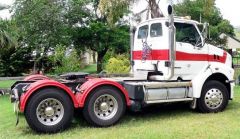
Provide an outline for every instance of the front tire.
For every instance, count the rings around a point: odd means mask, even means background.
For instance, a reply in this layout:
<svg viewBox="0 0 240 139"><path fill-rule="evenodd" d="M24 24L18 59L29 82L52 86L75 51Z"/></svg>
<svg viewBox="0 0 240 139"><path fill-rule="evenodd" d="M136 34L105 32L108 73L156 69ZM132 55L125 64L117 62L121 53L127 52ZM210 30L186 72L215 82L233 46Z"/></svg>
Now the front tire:
<svg viewBox="0 0 240 139"><path fill-rule="evenodd" d="M104 127L112 125L116 123L121 118L125 111L126 107L126 103L124 97L119 91L112 87L108 87L102 87L97 89L93 91L87 99L83 111L84 118L91 124L97 126Z"/></svg>
<svg viewBox="0 0 240 139"><path fill-rule="evenodd" d="M199 110L204 113L219 112L224 110L228 104L229 97L227 88L226 87L226 86L221 83L222 82L211 80L213 81L208 81L208 82L204 84L201 95L202 96L198 99L197 104Z"/></svg>
<svg viewBox="0 0 240 139"><path fill-rule="evenodd" d="M25 114L26 120L30 127L37 132L44 133L53 133L64 130L65 129L69 126L71 122L73 117L74 109L72 102L68 95L63 91L59 89L53 88L46 88L41 90L40 90L33 95L28 102L28 103L25 109Z"/></svg>

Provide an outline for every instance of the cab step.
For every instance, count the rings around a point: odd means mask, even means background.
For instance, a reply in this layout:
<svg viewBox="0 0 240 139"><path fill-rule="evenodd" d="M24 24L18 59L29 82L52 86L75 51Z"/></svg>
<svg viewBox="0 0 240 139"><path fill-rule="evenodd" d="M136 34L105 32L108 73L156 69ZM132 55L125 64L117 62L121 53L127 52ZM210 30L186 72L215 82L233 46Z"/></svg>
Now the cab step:
<svg viewBox="0 0 240 139"><path fill-rule="evenodd" d="M184 98L182 99L175 99L161 100L155 100L145 101L146 104L153 104L162 103L175 102L181 102L192 101L195 99L191 98Z"/></svg>

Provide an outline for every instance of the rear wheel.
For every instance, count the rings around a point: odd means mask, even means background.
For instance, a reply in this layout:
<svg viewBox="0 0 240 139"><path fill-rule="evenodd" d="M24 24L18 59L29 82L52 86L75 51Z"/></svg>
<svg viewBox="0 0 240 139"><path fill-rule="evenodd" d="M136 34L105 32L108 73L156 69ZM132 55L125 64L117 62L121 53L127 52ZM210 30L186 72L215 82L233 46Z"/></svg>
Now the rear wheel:
<svg viewBox="0 0 240 139"><path fill-rule="evenodd" d="M198 104L197 102L198 108L199 110L204 113L217 112L223 111L226 107L228 103L229 97L227 89L221 82L217 81L208 81L203 87L201 95L201 98L198 99Z"/></svg>
<svg viewBox="0 0 240 139"><path fill-rule="evenodd" d="M114 124L121 118L124 113L126 108L126 104L123 96L119 91L112 87L101 87L92 92L86 101L85 108L84 106L83 113L84 117L89 123L94 125L97 126L109 126Z"/></svg>
<svg viewBox="0 0 240 139"><path fill-rule="evenodd" d="M35 93L30 99L26 107L25 112L26 120L31 128L36 131L38 132L47 133L52 133L60 131L66 129L70 124L72 120L73 116L73 112L74 110L72 102L68 95L63 91L59 89L51 88L46 88Z"/></svg>

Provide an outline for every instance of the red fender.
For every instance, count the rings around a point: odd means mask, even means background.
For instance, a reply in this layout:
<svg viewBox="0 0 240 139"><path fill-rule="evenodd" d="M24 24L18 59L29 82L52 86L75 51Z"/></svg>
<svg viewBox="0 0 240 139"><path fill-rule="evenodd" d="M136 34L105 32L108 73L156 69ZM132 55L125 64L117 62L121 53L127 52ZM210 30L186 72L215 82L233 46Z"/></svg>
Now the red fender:
<svg viewBox="0 0 240 139"><path fill-rule="evenodd" d="M21 96L20 101L20 111L23 112L24 112L25 107L27 102L31 95L37 91L38 90L45 87L56 87L61 89L65 91L70 97L71 98L75 108L79 107L78 106L78 103L76 99L75 100L75 95L73 93L68 87L63 84L53 80L41 80L37 81L31 84L28 88L26 92Z"/></svg>
<svg viewBox="0 0 240 139"><path fill-rule="evenodd" d="M24 78L24 81L32 81L43 80L47 80L51 79L46 76L39 74L33 74L35 75L30 75Z"/></svg>
<svg viewBox="0 0 240 139"><path fill-rule="evenodd" d="M114 81L98 78L94 78L96 79L91 79L84 83L80 88L80 93L77 93L76 98L79 103L79 107L84 107L85 102L87 97L93 89L94 89L100 86L104 86L108 85L113 86L117 88L124 94L126 102L128 106L130 105L130 101L127 90L120 84Z"/></svg>

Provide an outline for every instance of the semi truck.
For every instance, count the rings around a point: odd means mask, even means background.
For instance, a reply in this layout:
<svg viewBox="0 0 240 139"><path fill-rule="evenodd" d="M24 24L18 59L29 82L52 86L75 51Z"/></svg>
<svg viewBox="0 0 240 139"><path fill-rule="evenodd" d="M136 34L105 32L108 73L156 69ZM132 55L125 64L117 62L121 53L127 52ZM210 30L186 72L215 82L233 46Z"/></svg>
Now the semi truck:
<svg viewBox="0 0 240 139"><path fill-rule="evenodd" d="M206 42L207 36L207 24L203 24L189 19L178 17L174 17L172 13L173 10L170 4L167 9L168 13L168 17L164 17L146 20L137 25L132 33L131 62L131 76L127 77L95 78L90 78L88 74L81 74L71 73L64 76L65 80L56 80L40 75L35 75L28 77L22 81L17 81L12 87L11 100L15 105L16 113L23 112L29 126L35 131L43 133L52 133L61 131L67 128L71 123L75 109L81 109L83 116L87 122L94 126L105 127L116 124L124 114L127 109L134 111L139 111L143 108L150 105L156 104L176 102L189 102L192 109L197 109L203 113L216 113L224 110L228 104L229 100L233 99L233 95L234 79L233 80L234 71L232 67L232 56L225 51Z"/></svg>

